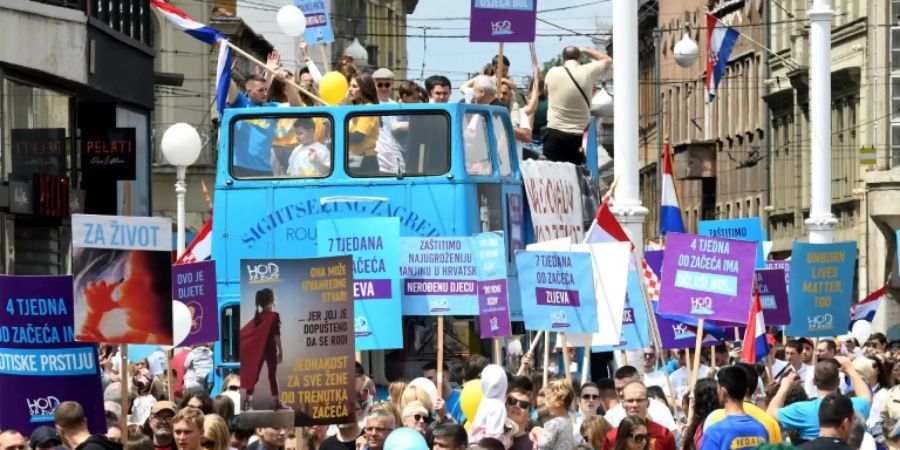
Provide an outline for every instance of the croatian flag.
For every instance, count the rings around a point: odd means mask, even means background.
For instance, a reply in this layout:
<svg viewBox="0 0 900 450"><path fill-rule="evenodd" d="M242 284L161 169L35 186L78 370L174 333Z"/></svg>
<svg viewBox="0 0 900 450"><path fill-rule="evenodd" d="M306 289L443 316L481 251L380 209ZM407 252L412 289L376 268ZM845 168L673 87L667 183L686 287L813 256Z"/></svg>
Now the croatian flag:
<svg viewBox="0 0 900 450"><path fill-rule="evenodd" d="M191 263L211 259L212 233L212 215L205 223L185 251L176 261L176 265L180 264Z"/></svg>
<svg viewBox="0 0 900 450"><path fill-rule="evenodd" d="M664 236L669 232L674 232L685 233L685 228L681 212L676 193L671 150L669 144L664 144L663 161L663 172L660 215L660 234Z"/></svg>
<svg viewBox="0 0 900 450"><path fill-rule="evenodd" d="M740 34L737 30L727 25L722 22L712 14L707 13L707 35L708 51L706 69L706 88L708 96L707 102L710 102L714 99L716 90L725 72L730 55Z"/></svg>
<svg viewBox="0 0 900 450"><path fill-rule="evenodd" d="M150 0L153 5L174 25L192 37L209 44L214 44L219 41L228 41L218 30L201 23L192 18L183 11L162 0ZM216 91L217 95L216 102L218 112L221 117L226 104L231 78L231 69L233 61L232 49L224 42L220 42L220 46L217 64L216 81Z"/></svg>
<svg viewBox="0 0 900 450"><path fill-rule="evenodd" d="M602 202L593 221L585 235L583 243L623 242L631 242L630 239L610 209L609 206L610 197L608 195ZM632 251L635 248L632 242Z"/></svg>
<svg viewBox="0 0 900 450"><path fill-rule="evenodd" d="M855 305L851 306L851 329L853 322L859 320L865 320L871 322L874 318L876 312L882 301L887 295L887 283L883 287L871 293L865 298Z"/></svg>
<svg viewBox="0 0 900 450"><path fill-rule="evenodd" d="M213 44L223 37L220 32L199 22L192 18L183 11L162 0L150 0L153 5L172 23L183 31L199 40L209 44Z"/></svg>
<svg viewBox="0 0 900 450"><path fill-rule="evenodd" d="M751 307L750 314L743 342L743 346L740 357L742 361L753 364L763 359L769 353L769 349L766 334L764 319L758 290L754 290L754 298Z"/></svg>

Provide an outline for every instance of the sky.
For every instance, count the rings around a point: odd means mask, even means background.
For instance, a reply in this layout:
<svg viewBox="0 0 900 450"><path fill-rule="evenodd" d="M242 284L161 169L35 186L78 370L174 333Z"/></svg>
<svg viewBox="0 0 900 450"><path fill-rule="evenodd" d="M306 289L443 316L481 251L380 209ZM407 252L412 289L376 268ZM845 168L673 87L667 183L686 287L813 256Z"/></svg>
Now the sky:
<svg viewBox="0 0 900 450"><path fill-rule="evenodd" d="M468 41L470 2L466 0L419 0L414 13L407 16L407 34L421 36L424 31L420 27L428 27L425 35L455 35L461 38L438 38L407 37L407 46L409 70L408 77L419 82L424 78L434 74L442 74L450 78L454 90L467 79L469 73L477 72L497 54L498 45L494 43L472 43ZM576 35L539 21L543 20L579 33L592 34L596 32L598 23L607 24L611 22L611 0L536 0L538 12L536 52L540 64L558 55L565 46L593 47L589 37ZM504 53L510 60L512 79L518 82L532 73L528 43L511 43L504 45Z"/></svg>

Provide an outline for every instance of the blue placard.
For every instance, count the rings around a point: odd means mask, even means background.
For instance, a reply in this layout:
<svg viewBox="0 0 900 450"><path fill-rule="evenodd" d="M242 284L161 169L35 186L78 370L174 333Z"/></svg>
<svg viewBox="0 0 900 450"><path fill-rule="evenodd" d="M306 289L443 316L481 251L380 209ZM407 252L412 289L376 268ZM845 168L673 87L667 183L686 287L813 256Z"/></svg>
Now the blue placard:
<svg viewBox="0 0 900 450"><path fill-rule="evenodd" d="M598 333L597 308L593 284L591 255L586 253L536 251L517 252L516 257L524 318L526 329L572 333Z"/></svg>
<svg viewBox="0 0 900 450"><path fill-rule="evenodd" d="M400 271L402 295L402 315L478 315L477 270L472 249L472 237L441 237L427 238L405 237L400 239Z"/></svg>
<svg viewBox="0 0 900 450"><path fill-rule="evenodd" d="M722 238L754 241L757 242L757 249L756 268L765 268L765 259L763 254L762 243L766 238L766 232L762 229L760 217L749 217L751 218L715 220L700 221L698 225L698 234L701 235Z"/></svg>
<svg viewBox="0 0 900 450"><path fill-rule="evenodd" d="M639 278L637 272L631 267L628 278L627 292L622 324L622 331L619 344L614 346L592 346L592 352L598 352L641 349L646 348L652 345L649 333L649 322Z"/></svg>
<svg viewBox="0 0 900 450"><path fill-rule="evenodd" d="M786 331L790 336L809 337L828 337L844 334L849 327L849 310L850 310L856 259L856 242L846 242L827 244L813 244L801 242L793 242L789 294L791 322Z"/></svg>
<svg viewBox="0 0 900 450"><path fill-rule="evenodd" d="M304 40L309 44L323 44L333 42L335 38L329 15L328 8L326 0L295 0L295 5L300 8L306 18L306 28L303 35Z"/></svg>
<svg viewBox="0 0 900 450"><path fill-rule="evenodd" d="M316 229L319 256L352 255L354 262L354 322L356 350L394 349L403 347L400 293L399 254L399 217L366 218L318 220Z"/></svg>

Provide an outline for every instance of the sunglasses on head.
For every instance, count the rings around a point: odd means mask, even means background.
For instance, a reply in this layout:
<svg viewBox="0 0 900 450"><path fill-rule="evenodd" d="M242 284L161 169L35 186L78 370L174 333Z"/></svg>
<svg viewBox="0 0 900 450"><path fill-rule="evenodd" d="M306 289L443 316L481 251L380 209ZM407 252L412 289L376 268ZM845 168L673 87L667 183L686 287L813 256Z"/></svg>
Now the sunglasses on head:
<svg viewBox="0 0 900 450"><path fill-rule="evenodd" d="M584 400L596 400L600 398L600 396L596 394L584 394L580 397Z"/></svg>
<svg viewBox="0 0 900 450"><path fill-rule="evenodd" d="M388 88L392 86L392 84L390 83L376 83L376 86L379 88Z"/></svg>
<svg viewBox="0 0 900 450"><path fill-rule="evenodd" d="M519 400L512 397L508 397L506 403L509 406L516 406L524 410L529 410L531 407L531 403L527 401Z"/></svg>
<svg viewBox="0 0 900 450"><path fill-rule="evenodd" d="M636 443L642 443L646 441L649 437L649 434L645 433L641 434L632 434L628 437L631 439Z"/></svg>

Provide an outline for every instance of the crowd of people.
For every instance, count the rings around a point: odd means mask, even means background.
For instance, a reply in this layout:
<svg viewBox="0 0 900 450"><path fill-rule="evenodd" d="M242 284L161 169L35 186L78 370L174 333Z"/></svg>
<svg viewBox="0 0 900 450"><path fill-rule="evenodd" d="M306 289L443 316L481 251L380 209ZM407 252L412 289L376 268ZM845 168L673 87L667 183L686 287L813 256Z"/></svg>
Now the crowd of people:
<svg viewBox="0 0 900 450"><path fill-rule="evenodd" d="M792 449L880 450L900 445L900 340L888 343L883 333L876 333L861 347L851 338L838 341L797 339L774 345L766 361L750 364L736 360L737 350L729 344L703 351L696 381L692 385L689 363L683 350L660 352L653 348L644 349L641 367L619 364L610 368L611 378L594 377L584 384L560 374L550 374L546 386L542 367L535 367L535 357L527 353L522 360L523 370L515 374L479 355L470 355L460 367L445 367L439 381L434 361L421 365L421 376L412 382L398 378L380 390L357 362L354 419L350 423L297 428L251 426L242 421L240 377L230 373L214 387L211 376L211 349L202 345L178 350L172 365L176 402L168 401L165 357L158 353L120 369L115 346L102 345L101 352L107 434L91 436L82 404L64 401L54 411L55 426L39 426L28 437L16 430L0 431L0 450L41 450L61 448L72 450L113 450L119 448L157 450L382 450L393 432L405 428L421 435L424 449L544 450L557 449L632 450L685 450ZM482 394L474 413L466 411L461 388L478 379ZM121 410L121 377L129 376L128 410ZM127 442L122 441L119 417L127 415ZM432 397L438 386L421 383L440 383L440 396Z"/></svg>
<svg viewBox="0 0 900 450"><path fill-rule="evenodd" d="M590 120L593 86L610 67L611 59L597 50L566 47L561 55L562 64L543 73L532 48L532 81L522 95L516 95L518 85L509 77L510 59L499 55L482 69L481 74L463 83L459 90L464 102L502 107L509 110L515 142L508 142L504 133L496 133L499 148L514 149L520 159L545 159L584 164L583 136ZM333 153L332 125L326 116L302 119L261 117L237 123L233 135L235 148L233 165L236 175L242 177L324 177L330 173ZM409 144L410 130L417 128L431 128L428 123L410 126L409 115L374 114L353 116L347 126L348 167L354 176L392 175L405 172L418 147ZM281 58L277 51L269 55L266 69L245 79L243 92L232 78L226 104L231 108L320 106L317 97L324 76L307 55L306 44L300 43L305 65L296 75L281 69ZM336 70L345 78L348 87L341 103L349 105L374 105L428 103L448 103L453 89L450 80L441 74L426 77L423 87L411 80L397 80L389 68L380 68L370 73L359 70L350 57L346 57ZM488 135L480 126L481 114L471 114L466 119L465 145L469 147L481 145ZM480 155L478 151L467 151L467 168L476 175L484 161L470 159Z"/></svg>

